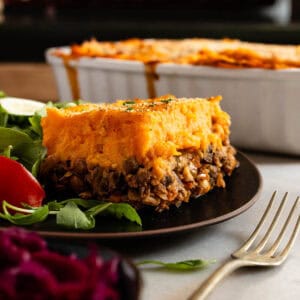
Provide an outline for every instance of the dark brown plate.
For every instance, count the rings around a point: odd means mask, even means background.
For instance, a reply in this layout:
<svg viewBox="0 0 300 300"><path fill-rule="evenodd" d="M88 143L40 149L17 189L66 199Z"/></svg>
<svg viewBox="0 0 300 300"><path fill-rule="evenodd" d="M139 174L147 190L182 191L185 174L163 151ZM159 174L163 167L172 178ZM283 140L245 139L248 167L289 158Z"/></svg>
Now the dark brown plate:
<svg viewBox="0 0 300 300"><path fill-rule="evenodd" d="M180 208L173 207L168 211L158 213L151 209L147 209L140 212L142 220L143 227L134 224L126 221L115 220L111 218L97 218L96 227L89 231L69 230L56 226L54 217L28 228L38 232L43 236L69 238L103 238L107 239L124 238L132 238L161 235L185 231L221 222L227 220L240 214L245 211L253 205L257 199L261 188L261 177L255 165L244 155L239 152L236 156L240 162L240 166L233 172L232 176L226 179L226 189L215 189L207 194L182 205ZM9 226L5 223L1 228Z"/></svg>

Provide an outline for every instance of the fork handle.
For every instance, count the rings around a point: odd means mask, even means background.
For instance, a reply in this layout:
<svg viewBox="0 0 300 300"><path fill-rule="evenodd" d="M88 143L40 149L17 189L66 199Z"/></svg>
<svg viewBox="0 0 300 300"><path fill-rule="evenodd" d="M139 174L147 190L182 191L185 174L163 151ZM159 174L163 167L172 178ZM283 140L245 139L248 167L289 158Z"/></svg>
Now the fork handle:
<svg viewBox="0 0 300 300"><path fill-rule="evenodd" d="M248 265L250 264L245 261L237 259L232 259L234 260L229 260L229 261L222 265L211 274L193 293L188 299L189 300L204 300L209 294L217 284L219 282L227 275L228 275L238 268L245 266L250 266Z"/></svg>

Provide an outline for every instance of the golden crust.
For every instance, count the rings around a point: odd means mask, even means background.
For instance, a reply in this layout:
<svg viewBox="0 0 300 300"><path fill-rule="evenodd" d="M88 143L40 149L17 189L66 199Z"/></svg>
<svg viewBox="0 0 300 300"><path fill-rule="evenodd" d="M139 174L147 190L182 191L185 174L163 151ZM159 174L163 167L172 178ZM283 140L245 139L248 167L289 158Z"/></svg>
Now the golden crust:
<svg viewBox="0 0 300 300"><path fill-rule="evenodd" d="M69 58L77 58L85 56L92 57L100 57L118 59L143 61L145 63L168 63L185 64L213 66L227 68L254 68L275 69L296 68L300 68L300 46L286 45L277 45L257 43L251 43L228 39L218 40L194 38L196 39L168 40L151 39L147 40L137 39L132 39L116 42L99 42L95 40L87 41L79 45L73 45L71 48L71 54L67 55L58 51L53 54Z"/></svg>

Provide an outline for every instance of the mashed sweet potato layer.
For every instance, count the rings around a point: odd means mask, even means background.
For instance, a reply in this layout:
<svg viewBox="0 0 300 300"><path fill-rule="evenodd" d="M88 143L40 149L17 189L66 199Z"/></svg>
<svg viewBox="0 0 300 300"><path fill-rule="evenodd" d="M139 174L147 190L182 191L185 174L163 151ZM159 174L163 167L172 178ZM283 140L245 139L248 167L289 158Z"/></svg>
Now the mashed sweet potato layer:
<svg viewBox="0 0 300 300"><path fill-rule="evenodd" d="M64 109L48 108L46 117L42 118L43 135L43 142L48 151L48 156L54 155L58 159L62 161L80 159L85 159L87 163L92 165L111 166L121 169L125 160L130 157L135 157L139 163L146 164L155 161L157 165L169 157L179 155L183 149L200 149L204 151L210 146L217 150L228 140L230 119L228 114L222 111L219 104L221 97L206 99L197 98L193 99L178 99L172 95L154 99L127 101L121 100L114 104L86 104Z"/></svg>

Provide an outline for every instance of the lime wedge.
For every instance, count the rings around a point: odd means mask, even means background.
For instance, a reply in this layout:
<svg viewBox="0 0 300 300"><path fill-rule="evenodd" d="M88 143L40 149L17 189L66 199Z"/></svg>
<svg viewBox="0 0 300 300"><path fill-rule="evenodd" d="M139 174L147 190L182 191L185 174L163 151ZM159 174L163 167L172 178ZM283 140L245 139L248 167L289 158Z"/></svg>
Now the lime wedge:
<svg viewBox="0 0 300 300"><path fill-rule="evenodd" d="M10 97L0 98L0 106L8 113L12 115L21 116L30 116L34 115L34 113L44 108L45 104L41 102L26 99Z"/></svg>

